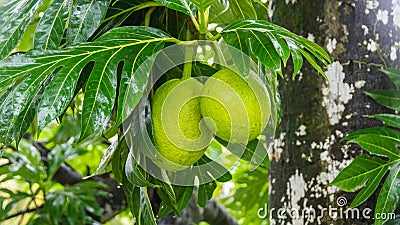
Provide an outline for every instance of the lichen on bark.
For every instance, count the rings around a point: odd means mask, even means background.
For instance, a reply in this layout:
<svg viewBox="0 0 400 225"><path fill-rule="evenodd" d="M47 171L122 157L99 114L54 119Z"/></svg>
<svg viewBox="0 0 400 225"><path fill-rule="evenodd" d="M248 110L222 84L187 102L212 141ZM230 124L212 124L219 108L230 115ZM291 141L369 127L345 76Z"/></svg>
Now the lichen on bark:
<svg viewBox="0 0 400 225"><path fill-rule="evenodd" d="M282 0L274 0L273 5L274 10L273 21L300 35L314 39L316 43L327 48L329 47L334 64L340 71L330 75L342 77L332 77L331 85L337 85L335 94L329 90L331 87L306 63L299 76L295 80L291 79L290 64L286 73L285 79L281 79L279 87L282 100L282 121L278 130L277 138L279 145L272 154L273 158L270 173L270 207L274 209L296 207L301 210L308 207L317 208L339 207L336 202L338 197L345 197L350 201L355 195L351 193L344 193L335 188L326 186L330 181L362 151L357 147L339 142L343 136L355 130L376 125L376 121L364 117L364 115L387 111L363 94L363 90L371 90L390 87L388 79L376 70L383 64L382 59L388 60L393 53L391 49L399 38L393 30L398 30L394 24L389 22L384 26L376 26L378 19L377 14L378 10L394 11L393 5L382 0L380 5L366 14L368 1L331 1L325 0L317 1L299 0L292 4L287 4ZM290 218L280 219L273 214L272 224L325 224L358 224L373 223L369 220L353 218L333 218L326 216L316 221L307 223L307 219L291 220ZM297 135L298 128L303 125L307 128L307 133L303 136ZM372 52L368 48L369 39L376 42L376 51ZM374 198L361 206L373 209L375 200ZM328 111L334 109L336 118L332 118ZM398 65L400 61L396 60L388 63L388 65ZM388 14L388 21L393 21L394 15ZM326 102L331 102L330 109L324 101L324 97ZM384 35L389 33L391 29L392 36ZM285 134L282 138L281 133Z"/></svg>

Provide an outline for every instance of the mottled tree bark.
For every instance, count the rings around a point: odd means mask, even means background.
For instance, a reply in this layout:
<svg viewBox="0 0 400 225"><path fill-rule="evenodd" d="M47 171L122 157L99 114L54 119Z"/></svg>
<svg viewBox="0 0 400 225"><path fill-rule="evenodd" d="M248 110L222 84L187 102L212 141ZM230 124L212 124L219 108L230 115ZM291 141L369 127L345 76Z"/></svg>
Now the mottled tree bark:
<svg viewBox="0 0 400 225"><path fill-rule="evenodd" d="M280 80L280 91L282 99L282 120L277 133L273 153L271 154L272 166L270 173L270 206L272 210L271 224L352 224L372 224L372 219L353 216L340 215L341 210L346 209L356 194L341 192L334 187L327 186L341 170L349 164L355 156L363 153L358 147L339 142L343 137L353 131L363 128L378 125L379 123L363 116L388 111L363 94L363 91L388 88L393 87L387 78L377 70L383 66L398 67L400 54L398 47L400 40L400 2L386 0L374 1L370 0L338 1L322 0L318 1L300 0L273 0L274 13L272 21L294 32L313 40L322 46L331 54L333 62L326 70L330 86L306 63L300 74L294 81L291 76L290 65L285 78ZM316 220L310 222L310 217L302 219L302 211L316 209ZM376 199L374 195L368 202L358 208L362 209L366 208L374 209ZM288 213L277 212L281 208L288 209L294 216L300 215L299 219L292 219ZM321 208L330 209L337 208L336 214L329 215L326 211L322 213ZM343 200L344 196L349 204L337 203L338 198ZM373 217L373 211L368 215Z"/></svg>

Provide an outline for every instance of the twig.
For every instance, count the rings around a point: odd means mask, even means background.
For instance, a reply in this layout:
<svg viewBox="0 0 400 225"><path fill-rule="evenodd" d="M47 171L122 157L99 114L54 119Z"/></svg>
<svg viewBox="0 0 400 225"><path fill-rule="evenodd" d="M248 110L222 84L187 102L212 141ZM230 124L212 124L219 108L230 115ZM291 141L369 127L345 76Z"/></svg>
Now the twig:
<svg viewBox="0 0 400 225"><path fill-rule="evenodd" d="M212 200L208 201L204 210L203 217L204 215L204 221L208 222L211 225L216 225L220 224L229 225L238 225L238 223L235 218L231 216L223 206L216 201L212 199Z"/></svg>
<svg viewBox="0 0 400 225"><path fill-rule="evenodd" d="M60 167L57 171L52 179L53 180L61 184L66 185L72 185L83 181L83 179L81 175L74 169L69 165L66 163L62 163ZM33 146L40 152L42 161L47 165L48 162L47 155L50 150L45 147L42 143L35 141L29 133L24 134L24 138L30 140Z"/></svg>
<svg viewBox="0 0 400 225"><path fill-rule="evenodd" d="M383 56L380 48L379 41L378 39L376 29L377 31L377 24L378 22L376 9L373 10L373 11L376 17L375 23L374 24L373 31L374 41L378 42L377 43L376 48L378 56L383 63L385 68L387 68L387 64L386 61Z"/></svg>
<svg viewBox="0 0 400 225"><path fill-rule="evenodd" d="M196 202L197 196L194 194L185 209L181 213L181 217L174 218L173 214L169 214L168 216L164 217L159 221L158 220L158 225L186 225L197 224L202 221L206 222L211 225L238 225L237 220L219 203L213 199L209 200L206 205L205 208L201 208Z"/></svg>
<svg viewBox="0 0 400 225"><path fill-rule="evenodd" d="M12 214L8 216L3 219L4 221L7 220L11 219L18 216L23 215L27 213L30 213L38 210L42 208L42 206L37 207L33 208L32 208L17 212L18 213Z"/></svg>

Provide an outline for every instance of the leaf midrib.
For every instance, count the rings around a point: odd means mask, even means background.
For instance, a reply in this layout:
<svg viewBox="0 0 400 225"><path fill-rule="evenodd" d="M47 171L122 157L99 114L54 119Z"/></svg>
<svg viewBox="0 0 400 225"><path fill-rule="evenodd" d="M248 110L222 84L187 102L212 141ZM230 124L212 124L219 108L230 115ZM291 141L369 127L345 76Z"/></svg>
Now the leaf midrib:
<svg viewBox="0 0 400 225"><path fill-rule="evenodd" d="M77 31L73 40L73 42L74 44L79 35L81 30L86 17L86 16L91 8L93 4L94 0L92 0L87 8L83 17L81 17L80 23L78 29L78 31Z"/></svg>
<svg viewBox="0 0 400 225"><path fill-rule="evenodd" d="M107 67L109 63L114 57L118 52L122 50L122 47L112 54L112 55L106 62L103 67L103 68L102 72L100 76L100 80L99 81L96 89L95 100L97 100L99 89L100 91L100 86L102 82L104 74L105 74L105 70ZM88 125L88 124L91 120L93 112L94 106L95 106L95 102L93 102L90 112L89 117L88 116L87 121L84 127L86 128L82 131L82 134L86 134L86 132L89 126Z"/></svg>
<svg viewBox="0 0 400 225"><path fill-rule="evenodd" d="M382 164L379 166L373 169L368 171L365 173L359 174L355 176L353 176L347 179L342 180L338 182L334 182L338 184L339 184L343 182L345 182L345 183L349 180L350 180L361 177L361 176L365 176L371 173L376 171L378 169L384 169L382 168L388 166L388 167L393 164L397 164L395 163L400 162L400 159L396 159L398 160L390 161L386 162L388 163Z"/></svg>
<svg viewBox="0 0 400 225"><path fill-rule="evenodd" d="M379 146L380 145L373 144L369 142L363 141L359 141L355 142L355 143L359 144L357 143L362 143L375 147L384 151L385 152L389 153L390 154L385 156L389 156L388 157L390 156L388 155L397 156L397 158L400 158L400 155L392 152L383 147Z"/></svg>
<svg viewBox="0 0 400 225"><path fill-rule="evenodd" d="M60 18L58 17L65 4L69 2L67 1L63 1L63 3L62 3L60 8L58 10L52 22L51 27L54 28L55 21ZM50 40L50 37L52 33L52 31L55 31L55 29L52 29L48 34L47 38L46 39L45 49L48 49L48 45Z"/></svg>
<svg viewBox="0 0 400 225"><path fill-rule="evenodd" d="M373 187L372 184L373 183L377 180L381 180L386 172L387 172L387 168L386 170L383 166L377 173L377 175L372 178L374 179L368 179L368 183L363 189L363 195L357 195L355 199L357 198L360 199L367 198L363 196L367 195L367 197L370 193L370 192L375 190L376 188L376 187L370 191L371 188ZM354 201L353 201L351 205L353 205ZM382 173L383 173L383 175L379 175Z"/></svg>
<svg viewBox="0 0 400 225"><path fill-rule="evenodd" d="M392 96L385 95L379 94L374 94L372 95L379 97L377 96L382 97L386 99L391 99L400 100L400 97Z"/></svg>
<svg viewBox="0 0 400 225"><path fill-rule="evenodd" d="M165 41L175 42L178 41L174 38L154 38L156 39L146 40L142 40L140 41L127 44L109 47L107 46L89 46L91 45L84 46L80 46L79 45L77 49L74 50L80 50L80 48L91 48L89 47L96 48L102 48L102 49L94 51L86 52L75 55L67 55L69 54L63 55L45 55L42 57L37 57L37 59L41 59L58 58L64 56L67 58L62 58L57 60L42 64L39 64L39 66L30 68L20 72L12 76L10 76L1 81L3 83L13 79L24 74L26 74L31 71L43 67L43 66L54 65L58 64L61 61L66 61L72 58L77 57L83 56L87 54L91 55L99 53L105 51L109 51L114 49L130 47L132 46L150 42ZM27 64L25 64L21 66L25 66ZM130 40L132 39L127 39Z"/></svg>
<svg viewBox="0 0 400 225"><path fill-rule="evenodd" d="M19 28L20 27L21 27L24 22L26 22L25 20L29 14L30 13L26 13L22 20L21 21L18 25L19 26L16 26L14 30L11 34L10 36L9 34L9 38L7 38L3 45L4 46L0 49L0 53L2 53L5 48L7 45L7 44L12 38Z"/></svg>
<svg viewBox="0 0 400 225"><path fill-rule="evenodd" d="M264 42L262 42L256 34L251 30L250 31L259 42L263 47L266 51L267 52L270 59L273 60L274 64L276 65L280 64L280 61L276 62L275 63L274 57L270 54L270 50L269 52L267 48L264 44Z"/></svg>
<svg viewBox="0 0 400 225"><path fill-rule="evenodd" d="M71 73L74 69L75 68L83 61L87 59L90 55L87 56L82 59L71 68L64 78L60 86L58 87L63 87L65 82L66 82L67 78L69 78L69 77ZM54 100L51 105L50 108L53 108L55 103L61 92L62 88L59 88L57 93L54 99ZM46 118L43 119L46 120ZM47 115L46 116L47 118Z"/></svg>
<svg viewBox="0 0 400 225"><path fill-rule="evenodd" d="M391 182L390 187L388 191L388 194L385 199L383 208L380 211L380 212L384 212L384 208L385 209L388 202L388 197L390 192L391 194L392 187L394 186L393 184L396 180L400 172L400 170L399 168L396 172L396 173L393 180Z"/></svg>

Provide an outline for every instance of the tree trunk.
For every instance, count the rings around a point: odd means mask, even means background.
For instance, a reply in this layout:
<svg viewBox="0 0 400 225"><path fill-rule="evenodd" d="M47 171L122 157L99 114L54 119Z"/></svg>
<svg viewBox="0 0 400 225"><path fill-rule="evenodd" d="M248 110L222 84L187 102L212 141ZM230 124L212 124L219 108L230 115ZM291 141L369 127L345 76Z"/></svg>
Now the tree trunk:
<svg viewBox="0 0 400 225"><path fill-rule="evenodd" d="M284 80L280 79L280 92L282 99L282 120L276 136L274 149L271 155L270 186L270 198L271 224L349 224L372 224L372 219L343 214L345 210L356 194L340 192L336 187L327 186L341 170L362 152L358 147L339 142L344 136L358 129L379 125L377 121L363 116L388 111L363 94L363 91L389 88L393 87L385 75L376 70L382 67L399 67L399 58L400 2L384 0L335 1L327 0L312 1L308 0L273 0L273 22L283 26L292 31L313 40L325 48L331 54L333 62L326 70L330 86L306 63L300 74L294 81L291 76L290 65ZM360 211L365 208L375 209L376 196L372 196L370 200L359 207ZM313 210L317 213L314 218L308 216ZM367 214L372 218L373 212ZM288 210L283 212L280 208Z"/></svg>

